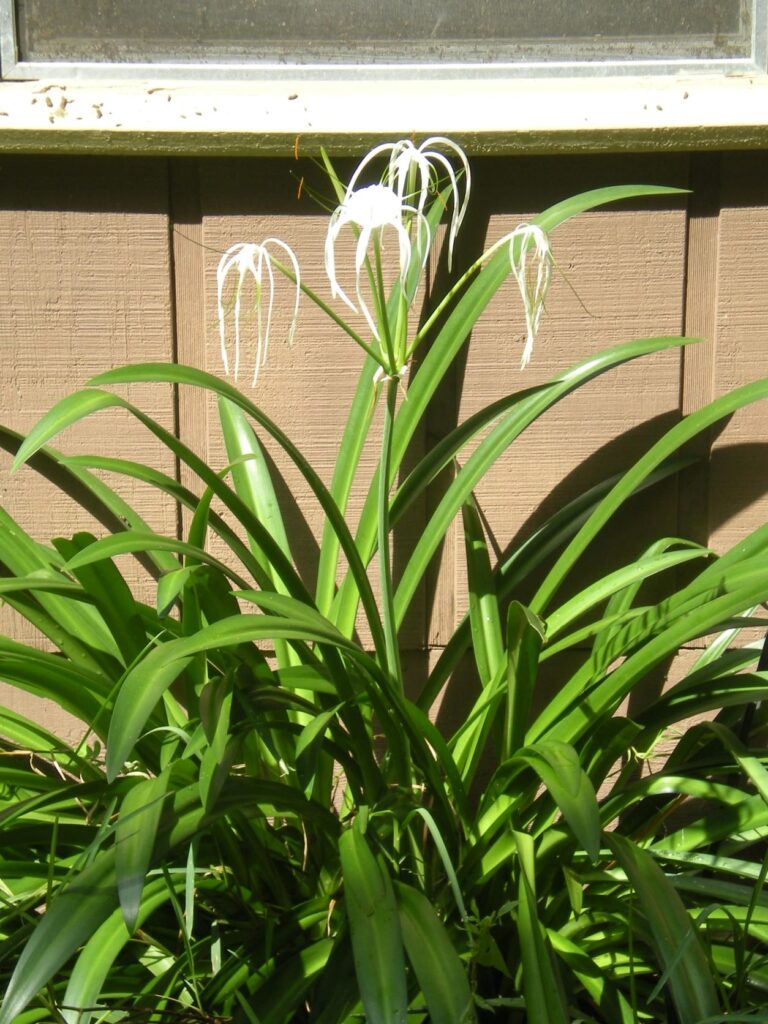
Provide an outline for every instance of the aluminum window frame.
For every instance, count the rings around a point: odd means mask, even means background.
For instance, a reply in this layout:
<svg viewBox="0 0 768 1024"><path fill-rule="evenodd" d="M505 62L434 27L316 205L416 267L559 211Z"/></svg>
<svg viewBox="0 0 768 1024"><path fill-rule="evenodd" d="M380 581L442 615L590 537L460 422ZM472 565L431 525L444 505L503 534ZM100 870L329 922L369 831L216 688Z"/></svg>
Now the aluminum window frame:
<svg viewBox="0 0 768 1024"><path fill-rule="evenodd" d="M362 63L351 61L329 63L315 62L278 62L259 59L246 63L235 61L197 63L189 61L115 62L93 61L26 61L19 58L14 0L0 0L0 72L3 81L59 80L98 81L145 80L149 78L170 82L199 81L268 81L282 80L346 82L363 78L388 81L399 79L414 81L437 78L482 80L548 78L693 75L768 75L768 0L753 0L751 52L748 57L720 58L685 58L578 60L548 60L517 62L495 61L491 63L461 62L433 62Z"/></svg>

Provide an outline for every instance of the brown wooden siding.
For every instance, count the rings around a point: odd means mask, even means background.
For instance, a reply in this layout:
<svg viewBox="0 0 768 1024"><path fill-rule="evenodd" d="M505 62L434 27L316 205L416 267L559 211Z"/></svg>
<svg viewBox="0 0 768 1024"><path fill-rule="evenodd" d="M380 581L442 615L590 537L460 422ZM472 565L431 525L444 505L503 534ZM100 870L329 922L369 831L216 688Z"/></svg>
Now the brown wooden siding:
<svg viewBox="0 0 768 1024"><path fill-rule="evenodd" d="M632 203L586 214L558 229L552 240L558 266L531 366L519 372L523 327L519 298L511 284L497 297L440 395L418 444L427 446L454 423L507 391L543 381L584 356L623 339L655 334L705 335L707 343L681 353L675 349L622 368L565 400L508 452L477 493L490 533L499 549L582 489L627 465L664 427L725 389L768 374L768 154L756 152L476 160L472 221L461 240L457 263L469 259L528 215L579 190L622 182L655 182L694 188L692 194ZM297 200L298 179L313 168L282 159L196 160L7 156L0 158L0 344L2 348L2 416L5 424L23 432L54 402L102 369L125 362L174 359L220 372L215 303L215 269L221 252L234 242L277 236L296 248L306 282L328 296L322 264L326 216L306 195ZM704 464L638 501L595 559L630 559L652 534L680 532L722 549L768 517L768 415L760 404L737 415L710 438L698 445ZM269 360L256 388L256 401L286 429L328 480L362 358L355 346L305 301L293 349L281 343L290 314L286 298L275 322ZM462 540L457 532L441 554L441 567L403 631L403 645L417 657L444 644L465 604ZM3 456L0 497L4 506L41 540L89 524L28 468L11 477ZM215 412L201 392L183 392L176 402L168 388L135 387L129 396L220 466L225 459L214 434ZM157 462L157 451L145 429L123 416L102 413L63 436L57 446L70 452L93 451ZM302 569L312 575L321 516L293 469L275 458L285 476L286 516L302 539L297 552ZM179 528L173 506L123 484L152 525L169 532ZM401 551L413 542L438 492L400 532ZM0 627L20 632L10 613L2 611ZM292 506L287 490L300 495L300 512ZM365 464L369 473L376 459L372 450Z"/></svg>

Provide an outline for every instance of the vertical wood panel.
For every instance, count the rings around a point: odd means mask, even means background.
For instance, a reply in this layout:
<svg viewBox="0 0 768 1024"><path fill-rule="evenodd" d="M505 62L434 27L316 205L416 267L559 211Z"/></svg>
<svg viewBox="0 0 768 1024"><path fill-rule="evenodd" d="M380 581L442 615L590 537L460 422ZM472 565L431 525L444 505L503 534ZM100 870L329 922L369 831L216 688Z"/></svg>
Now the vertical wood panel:
<svg viewBox="0 0 768 1024"><path fill-rule="evenodd" d="M714 383L716 394L768 375L768 175L768 153L730 154L723 158L722 208L719 250L719 270L716 333L717 354ZM740 411L717 432L710 470L711 544L720 552L768 519L768 497L765 492L768 475L768 410L763 402Z"/></svg>
<svg viewBox="0 0 768 1024"><path fill-rule="evenodd" d="M0 162L0 251L0 347L3 370L3 420L19 431L27 429L56 401L82 385L95 373L126 362L169 359L172 355L166 170L163 161L94 160L16 157ZM9 458L3 457L0 479L0 502L39 541L84 528L99 530L80 510L26 466L14 478L8 474ZM69 453L93 452L147 461L173 473L173 461L161 456L147 431L122 413L103 413L68 430L54 446ZM126 480L119 483L120 490L159 529L174 532L175 507ZM170 389L137 386L126 391L130 398L171 428L174 421ZM29 628L16 625L7 609L2 609L0 627L32 640Z"/></svg>
<svg viewBox="0 0 768 1024"><path fill-rule="evenodd" d="M172 262L175 339L174 359L184 366L203 367L206 362L206 342L205 263L203 244L202 218L200 206L198 161L194 160L174 160L170 167L170 197L172 224ZM198 388L179 388L177 398L179 436L195 451L205 451L210 428L206 395ZM179 469L181 482L194 490L195 482L189 468L182 464ZM184 522L190 519L185 509Z"/></svg>
<svg viewBox="0 0 768 1024"><path fill-rule="evenodd" d="M701 338L703 342L683 349L683 369L681 393L681 410L686 415L702 407L714 398L714 382L717 353L716 349L719 228L720 224L720 154L697 154L691 157L691 172L688 226L688 241L684 332L686 336ZM709 461L711 434L707 433L694 440L687 450L702 461L682 474L679 492L679 534L706 545L709 539Z"/></svg>

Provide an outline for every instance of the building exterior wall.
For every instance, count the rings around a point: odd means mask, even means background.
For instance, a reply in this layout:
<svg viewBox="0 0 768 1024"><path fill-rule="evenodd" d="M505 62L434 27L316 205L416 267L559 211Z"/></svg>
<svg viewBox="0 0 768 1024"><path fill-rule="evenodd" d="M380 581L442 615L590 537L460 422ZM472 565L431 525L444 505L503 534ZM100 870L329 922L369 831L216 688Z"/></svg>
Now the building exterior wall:
<svg viewBox="0 0 768 1024"><path fill-rule="evenodd" d="M587 188L626 182L660 183L693 189L691 193L623 204L583 215L558 229L552 239L557 268L532 363L523 373L518 369L524 329L519 297L511 284L497 297L437 401L418 444L429 446L458 420L509 391L542 382L585 356L622 340L651 335L703 335L706 342L682 352L674 348L606 375L557 406L502 458L477 495L494 542L501 549L569 498L624 466L678 417L727 389L768 373L768 153L731 152L567 157L481 158L473 162L475 182L470 218L455 259L459 266L540 208ZM329 299L322 263L326 215L297 185L314 167L285 159L174 159L4 155L0 160L0 327L2 423L23 433L55 402L102 369L128 362L174 359L220 373L214 276L220 253L234 242L279 237L296 249L306 282ZM763 405L742 411L698 446L702 464L641 498L596 558L631 560L650 536L680 533L722 549L768 518L768 416ZM361 353L336 327L305 301L293 349L283 345L292 299L287 291L277 311L268 360L254 393L255 400L288 432L326 480L330 480L337 444L361 365ZM415 661L442 647L465 609L462 539L455 531L416 613L404 627L402 642ZM10 457L0 463L0 502L38 539L93 526L29 467L9 476ZM133 388L127 394L218 467L225 464L205 395L150 386ZM118 413L102 413L64 434L57 447L70 453L95 452L151 462L159 457L146 430ZM302 538L296 561L311 576L322 517L291 470L274 456L285 476L286 516ZM183 526L173 505L128 483L126 492L155 528L173 532ZM406 551L435 500L440 486L403 528L396 544ZM19 626L8 609L1 612L0 627L18 635ZM292 508L287 490L302 496L301 513ZM137 586L150 588L137 568Z"/></svg>

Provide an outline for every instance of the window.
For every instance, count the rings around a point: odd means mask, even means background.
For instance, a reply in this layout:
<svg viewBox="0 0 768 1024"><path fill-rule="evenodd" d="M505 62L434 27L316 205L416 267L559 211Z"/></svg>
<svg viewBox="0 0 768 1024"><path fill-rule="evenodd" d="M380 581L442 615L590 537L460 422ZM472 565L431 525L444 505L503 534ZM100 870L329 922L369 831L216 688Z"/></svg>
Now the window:
<svg viewBox="0 0 768 1024"><path fill-rule="evenodd" d="M166 77L251 76L275 71L309 74L322 70L404 68L468 74L557 74L653 71L765 71L766 0L590 0L351 0L213 0L195 3L179 0L1 0L3 78L22 79L44 76L147 75L147 64Z"/></svg>
<svg viewBox="0 0 768 1024"><path fill-rule="evenodd" d="M290 153L300 142L304 153L320 147L359 153L377 138L448 133L476 152L499 152L750 146L768 143L768 0L0 0L0 150L172 153Z"/></svg>

